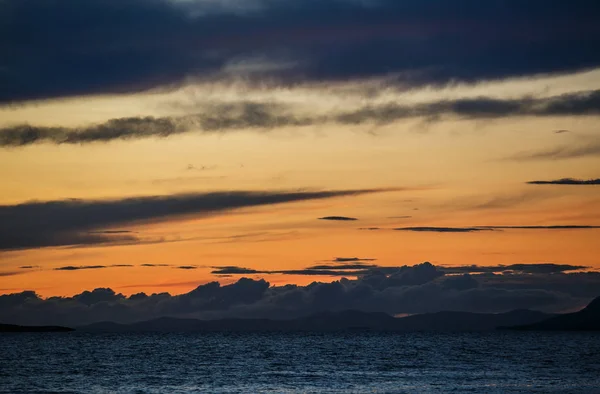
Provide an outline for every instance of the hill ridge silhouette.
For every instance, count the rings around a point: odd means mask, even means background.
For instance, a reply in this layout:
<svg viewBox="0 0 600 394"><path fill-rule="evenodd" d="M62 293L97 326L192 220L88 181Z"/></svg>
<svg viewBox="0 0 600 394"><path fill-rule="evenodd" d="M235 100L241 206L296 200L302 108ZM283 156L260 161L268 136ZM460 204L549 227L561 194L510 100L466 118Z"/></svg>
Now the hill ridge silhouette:
<svg viewBox="0 0 600 394"><path fill-rule="evenodd" d="M564 314L549 318L538 322L510 327L501 327L507 329L525 331L600 331L600 297L596 297L584 308L577 312Z"/></svg>
<svg viewBox="0 0 600 394"><path fill-rule="evenodd" d="M205 320L171 317L163 317L155 319L127 324L122 324L111 322L99 322L77 328L82 331L115 331L119 332L132 331L144 332L155 331L184 331L188 332L201 331L333 331L356 330L391 331L484 331L493 330L502 326L529 324L541 321L555 315L529 310L516 310L498 314L449 311L421 314L397 318L382 312L366 312L355 310L343 310L339 311L324 311L302 317L287 320L230 318L213 320Z"/></svg>

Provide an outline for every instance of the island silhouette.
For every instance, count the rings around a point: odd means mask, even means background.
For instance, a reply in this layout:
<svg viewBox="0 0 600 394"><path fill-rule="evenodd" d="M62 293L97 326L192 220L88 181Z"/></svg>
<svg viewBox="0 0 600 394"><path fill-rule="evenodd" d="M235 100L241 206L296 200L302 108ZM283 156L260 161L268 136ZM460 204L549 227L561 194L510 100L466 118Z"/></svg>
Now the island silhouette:
<svg viewBox="0 0 600 394"><path fill-rule="evenodd" d="M236 332L271 331L289 332L300 331L383 331L402 332L429 331L454 332L504 330L527 331L600 331L600 296L579 312L564 314L549 314L538 311L523 309L502 313L478 313L451 311L419 314L402 317L394 317L382 312L366 312L355 310L321 312L304 317L286 320L229 318L225 319L205 320L170 317L165 317L128 324L123 324L106 321L72 328L59 326L26 326L7 324L0 324L0 332L65 332L74 330L88 332Z"/></svg>

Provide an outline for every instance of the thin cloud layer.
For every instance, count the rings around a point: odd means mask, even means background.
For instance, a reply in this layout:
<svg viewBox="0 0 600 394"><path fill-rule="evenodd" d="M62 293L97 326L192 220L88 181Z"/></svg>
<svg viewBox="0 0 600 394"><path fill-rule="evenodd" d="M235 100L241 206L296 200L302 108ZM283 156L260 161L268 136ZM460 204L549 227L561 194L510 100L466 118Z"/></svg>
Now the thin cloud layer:
<svg viewBox="0 0 600 394"><path fill-rule="evenodd" d="M55 268L55 270L62 271L68 271L85 270L100 269L104 269L108 267L104 265L91 265L89 266L65 266L57 268Z"/></svg>
<svg viewBox="0 0 600 394"><path fill-rule="evenodd" d="M266 192L256 192L240 191L141 197L116 200L70 200L39 202L30 202L17 205L8 205L0 206L0 250L68 245L105 244L119 242L136 242L140 239L132 234L119 231L108 233L102 229L139 222L164 220L183 215L210 215L235 209L311 200L315 200L358 195L388 191L392 189L362 189L352 190L301 192L270 191Z"/></svg>
<svg viewBox="0 0 600 394"><path fill-rule="evenodd" d="M478 275L447 275L444 268L425 263L413 266L398 267L387 273L376 270L355 280L344 279L331 283L312 283L306 286L289 285L272 288L267 281L243 278L232 284L223 286L216 282L204 284L185 294L172 296L167 293L153 294L138 293L128 297L106 288L100 288L70 297L51 297L45 300L32 291L0 296L0 321L19 324L57 324L75 326L102 321L131 322L167 316L208 319L231 317L274 318L290 318L326 311L337 311L351 309L372 312L385 312L390 314L434 312L444 310L479 312L501 312L526 308L557 312L585 306L592 299L598 296L600 285L600 273L594 272L569 273L539 272L522 266L523 271L502 274L486 273Z"/></svg>
<svg viewBox="0 0 600 394"><path fill-rule="evenodd" d="M162 138L185 133L209 133L250 129L271 130L280 127L293 127L328 124L352 125L373 124L383 125L410 118L424 118L432 122L448 116L470 119L491 119L520 116L600 116L600 91L595 90L544 98L499 99L484 97L450 100L411 105L405 105L394 103L371 105L344 111L335 110L327 114L308 115L293 106L275 103L245 102L209 105L203 112L183 116L161 117L135 117L111 119L104 123L75 128L35 126L27 124L0 128L0 147L17 147L40 143L65 144L80 144L149 138ZM537 155L562 156L585 154L591 149L592 154L596 148L592 147L575 148L522 156L531 159Z"/></svg>
<svg viewBox="0 0 600 394"><path fill-rule="evenodd" d="M471 274L476 273L507 273L530 274L540 274L563 273L571 271L576 271L588 269L591 267L565 264L540 263L538 264L516 264L508 265L486 266L479 266L475 265L469 266L445 267L440 268L445 272L450 273L467 273Z"/></svg>
<svg viewBox="0 0 600 394"><path fill-rule="evenodd" d="M574 145L562 145L555 148L541 150L528 152L522 152L506 158L510 160L525 161L550 160L557 160L576 159L590 157L596 157L600 156L600 140L596 139L585 143L581 143Z"/></svg>
<svg viewBox="0 0 600 394"><path fill-rule="evenodd" d="M328 217L323 217L319 218L319 220L332 221L355 221L359 220L357 218L341 216L326 216Z"/></svg>
<svg viewBox="0 0 600 394"><path fill-rule="evenodd" d="M410 272L410 267L406 266L384 266L373 264L358 264L324 265L315 265L300 269L291 270L287 269L261 270L234 266L214 267L211 273L218 276L225 275L233 276L236 275L270 275L275 274L315 276L313 275L348 277L366 277L375 273L382 273L388 275ZM565 264L541 263L536 264L522 264L487 266L476 266L478 265L467 266L437 267L437 270L445 274L470 274L493 273L538 274L562 273L589 269L590 267Z"/></svg>
<svg viewBox="0 0 600 394"><path fill-rule="evenodd" d="M550 225L546 226L493 226L481 227L485 229L503 230L508 229L508 230L513 229L538 230L575 230L596 229L600 229L600 226L586 225Z"/></svg>
<svg viewBox="0 0 600 394"><path fill-rule="evenodd" d="M399 231L422 232L451 233L473 233L485 231L506 230L524 229L525 230L567 230L600 229L600 226L586 225L556 225L540 226L536 225L530 226L526 225L516 226L484 226L462 227L408 227L394 228L393 230Z"/></svg>
<svg viewBox="0 0 600 394"><path fill-rule="evenodd" d="M213 271L211 273L218 276L225 275L259 275L270 275L275 274L292 275L315 276L359 276L365 274L371 269L379 267L375 265L361 264L348 264L344 265L319 265L308 267L304 269L291 269L269 270L257 270L249 268L233 266L219 267L213 267Z"/></svg>
<svg viewBox="0 0 600 394"><path fill-rule="evenodd" d="M360 262L367 262L374 261L378 260L374 258L369 258L349 257L337 257L331 260L324 260L327 262L337 263Z"/></svg>
<svg viewBox="0 0 600 394"><path fill-rule="evenodd" d="M394 228L394 230L399 231L424 232L454 233L469 233L474 232L489 231L493 229L489 228L487 229L476 227L401 227L399 228Z"/></svg>
<svg viewBox="0 0 600 394"><path fill-rule="evenodd" d="M530 181L526 184L539 185L600 185L600 179L593 179L585 180L570 178L562 178L562 179L546 181Z"/></svg>
<svg viewBox="0 0 600 394"><path fill-rule="evenodd" d="M134 267L133 265L127 264L114 264L112 265L93 265L71 266L64 266L56 268L53 270L60 271L68 271L89 270L101 269L112 268L127 268Z"/></svg>

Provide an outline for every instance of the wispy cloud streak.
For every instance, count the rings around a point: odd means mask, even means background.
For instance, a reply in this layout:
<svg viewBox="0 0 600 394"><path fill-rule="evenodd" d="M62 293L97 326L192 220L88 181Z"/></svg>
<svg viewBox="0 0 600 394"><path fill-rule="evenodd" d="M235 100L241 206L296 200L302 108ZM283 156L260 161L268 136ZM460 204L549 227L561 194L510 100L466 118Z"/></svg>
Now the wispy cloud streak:
<svg viewBox="0 0 600 394"><path fill-rule="evenodd" d="M275 191L258 192L238 191L141 197L116 200L70 200L39 202L31 202L15 205L0 206L0 250L5 249L31 248L49 246L97 244L107 244L119 241L124 242L138 242L138 236L127 232L116 230L105 231L104 229L137 222L160 221L184 215L211 215L236 209L295 202L353 196L400 189L358 189L353 190L313 191L297 192Z"/></svg>
<svg viewBox="0 0 600 394"><path fill-rule="evenodd" d="M76 128L35 126L26 124L0 128L0 147L17 147L40 143L65 144L80 144L149 138L162 138L185 133L213 133L248 129L271 130L281 127L293 127L328 124L352 125L373 124L383 125L411 118L423 118L433 122L449 115L469 119L493 119L513 116L600 116L600 90L536 99L527 97L519 99L505 100L485 97L451 100L411 105L393 103L370 105L350 110L333 110L329 113L310 115L289 105L273 103L247 102L212 105L195 114L169 117L136 117L112 119L104 123ZM592 145L579 148L559 148L551 151L524 155L523 158L565 158L600 152L600 146Z"/></svg>

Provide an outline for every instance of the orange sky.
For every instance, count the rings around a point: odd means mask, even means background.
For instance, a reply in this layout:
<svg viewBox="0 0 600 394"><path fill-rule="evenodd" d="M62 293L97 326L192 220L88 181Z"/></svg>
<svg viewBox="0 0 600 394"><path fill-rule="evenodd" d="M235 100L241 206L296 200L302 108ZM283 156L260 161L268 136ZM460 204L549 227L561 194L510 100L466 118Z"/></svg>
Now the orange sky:
<svg viewBox="0 0 600 394"><path fill-rule="evenodd" d="M62 246L0 252L0 294L32 289L44 296L73 294L100 286L128 294L144 291L182 293L209 281L231 282L239 277L215 277L211 267L235 266L261 270L298 270L335 257L375 258L381 266L411 265L426 261L441 265L486 265L545 262L584 265L599 269L599 229L538 230L512 229L474 233L416 233L391 230L397 227L426 227L600 225L600 195L596 186L527 185L526 181L571 178L589 179L600 177L600 158L597 154L565 159L516 160L517 154L598 143L598 117L516 117L483 121L450 118L435 122L414 118L383 125L369 124L346 126L331 124L263 130L241 130L209 134L192 133L164 138L77 145L40 144L0 150L1 204L12 205L33 200L100 199L230 190L336 190L370 188L398 188L402 190L365 195L246 208L207 216L179 218L167 217L148 223L124 223L114 229L135 231L143 242L134 245ZM25 122L46 126L76 126L124 116L164 116L184 113L202 97L207 100L276 99L299 104L299 111L329 111L344 105L357 105L361 98L336 94L315 85L279 90L191 85L172 92L48 101L0 108L0 127ZM391 91L377 100L420 102L459 97L476 97L482 93L501 98L525 94L550 95L600 87L600 70L576 75L551 78L506 80L490 84L404 92ZM271 274L250 277L263 277L273 284L334 280L338 277ZM131 266L67 271L55 268L116 264ZM317 218L333 215L354 217L360 220L348 222L321 221ZM358 230L365 227L380 227L378 231ZM142 264L165 265L145 268ZM553 133L564 128L569 133Z"/></svg>

